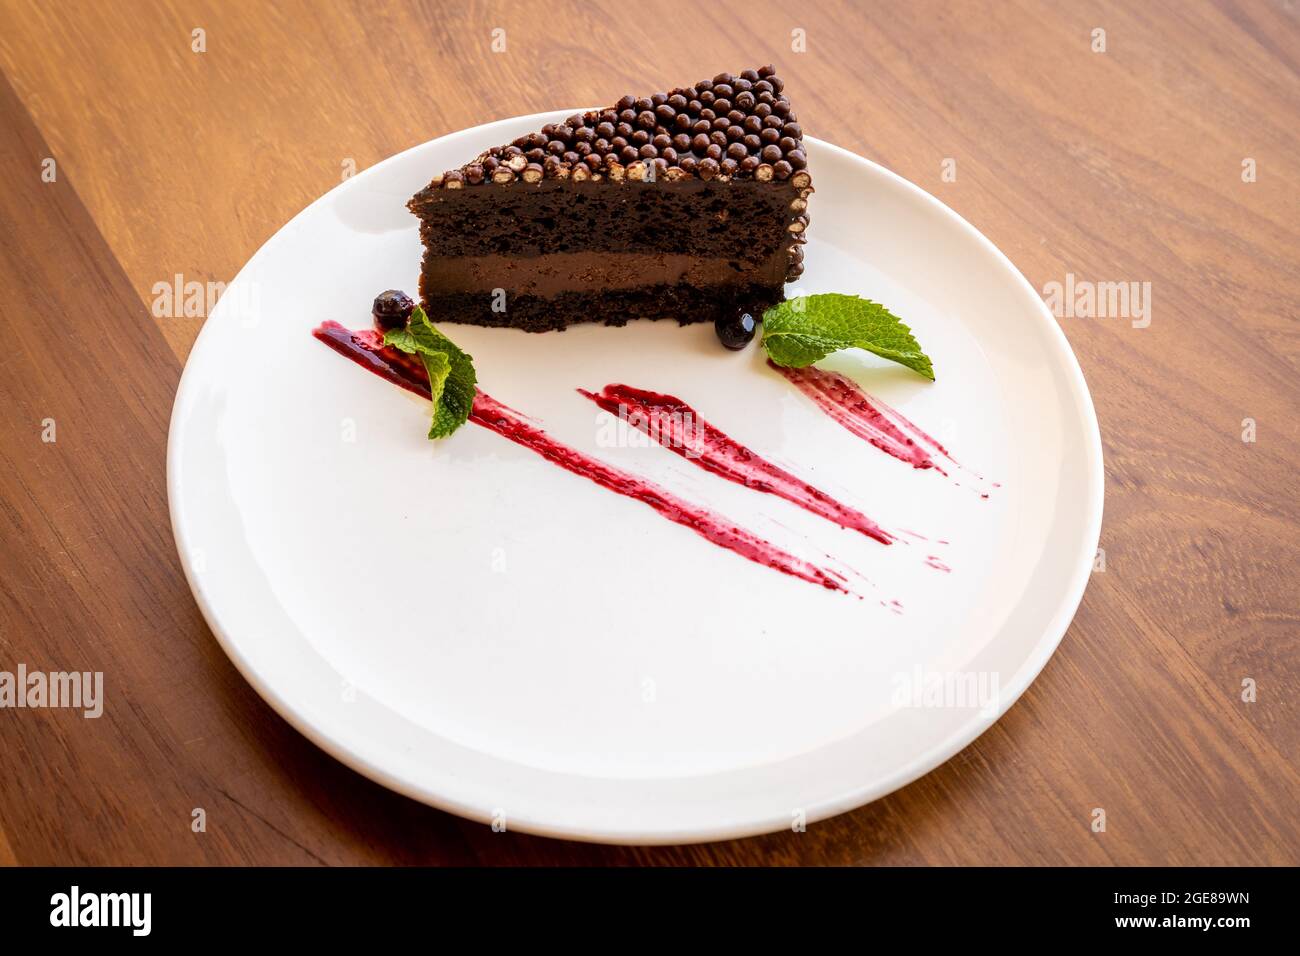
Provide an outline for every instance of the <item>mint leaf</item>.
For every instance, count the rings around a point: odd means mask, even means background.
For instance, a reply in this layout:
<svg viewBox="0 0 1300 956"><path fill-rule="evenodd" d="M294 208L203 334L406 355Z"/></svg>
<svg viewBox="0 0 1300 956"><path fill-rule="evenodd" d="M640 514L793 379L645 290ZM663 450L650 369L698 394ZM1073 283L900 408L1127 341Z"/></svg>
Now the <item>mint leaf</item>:
<svg viewBox="0 0 1300 956"><path fill-rule="evenodd" d="M429 439L449 436L468 419L476 392L476 376L471 357L435 328L421 307L416 306L406 328L391 330L384 335L384 344L421 357L428 374L433 408Z"/></svg>
<svg viewBox="0 0 1300 956"><path fill-rule="evenodd" d="M850 348L860 348L910 368L933 381L935 377L931 362L904 323L881 305L857 296L830 293L796 298L776 305L764 314L762 343L772 360L779 365L804 368L834 352Z"/></svg>

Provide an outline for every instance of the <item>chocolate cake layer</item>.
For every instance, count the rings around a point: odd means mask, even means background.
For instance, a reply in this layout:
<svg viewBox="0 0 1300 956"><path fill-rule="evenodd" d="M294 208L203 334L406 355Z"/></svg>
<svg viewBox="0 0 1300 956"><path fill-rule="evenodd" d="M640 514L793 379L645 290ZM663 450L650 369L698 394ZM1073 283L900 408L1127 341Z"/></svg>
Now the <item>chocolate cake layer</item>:
<svg viewBox="0 0 1300 956"><path fill-rule="evenodd" d="M424 306L437 321L519 329L530 332L558 331L580 322L620 326L637 319L673 319L682 324L711 321L740 307L762 311L781 300L768 286L733 286L704 288L677 283L642 287L634 290L606 290L597 295L589 291L567 292L544 298L526 294L507 295L504 311L496 311L492 297L482 294L437 293Z"/></svg>
<svg viewBox="0 0 1300 956"><path fill-rule="evenodd" d="M783 285L802 273L808 198L812 191L801 130L773 68L763 67L644 97L625 96L610 108L579 114L484 153L461 168L436 177L407 204L418 217L425 254L419 290L424 306L436 320L547 330L585 321L622 324L630 319L672 317L681 322L713 321L741 310L758 312L783 298Z"/></svg>

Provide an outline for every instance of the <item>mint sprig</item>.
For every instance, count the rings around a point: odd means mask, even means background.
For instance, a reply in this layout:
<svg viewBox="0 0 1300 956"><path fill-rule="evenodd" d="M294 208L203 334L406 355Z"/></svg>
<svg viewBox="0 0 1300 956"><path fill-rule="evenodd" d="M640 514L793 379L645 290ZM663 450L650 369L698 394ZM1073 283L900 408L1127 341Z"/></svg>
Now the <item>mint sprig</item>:
<svg viewBox="0 0 1300 956"><path fill-rule="evenodd" d="M476 374L471 357L433 326L422 307L416 305L405 328L390 330L384 335L384 343L421 358L428 374L433 408L429 439L446 438L467 421L476 391Z"/></svg>
<svg viewBox="0 0 1300 956"><path fill-rule="evenodd" d="M810 365L834 352L850 348L860 348L905 366L933 381L935 377L930 358L924 353L907 325L880 304L852 295L829 293L788 299L764 313L762 343L774 363L799 368Z"/></svg>

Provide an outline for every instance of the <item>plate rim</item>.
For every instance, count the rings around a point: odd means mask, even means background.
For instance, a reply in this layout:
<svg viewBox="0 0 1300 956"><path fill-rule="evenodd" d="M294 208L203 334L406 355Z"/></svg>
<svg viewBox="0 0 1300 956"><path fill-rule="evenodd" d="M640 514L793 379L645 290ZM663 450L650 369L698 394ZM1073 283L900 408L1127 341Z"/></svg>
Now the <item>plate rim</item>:
<svg viewBox="0 0 1300 956"><path fill-rule="evenodd" d="M1083 435L1088 494L1081 553L1052 618L1010 682L999 694L998 708L992 716L975 714L948 736L915 756L888 776L813 803L806 808L806 821L811 824L865 805L906 786L948 761L1000 720L1038 677L1061 643L1078 610L1089 581L1102 526L1105 488L1103 450L1096 410L1079 362L1061 327L1032 285L1002 250L961 215L927 191L884 166L843 147L809 136L808 141L891 181L893 185L951 222L993 257L1036 306L1037 319L1051 328L1046 338L1062 364L1066 378L1061 384L1078 405ZM304 737L349 768L403 796L477 822L489 822L481 808L404 780L320 729L271 686L242 653L194 575L192 549L179 514L181 408L194 363L220 307L219 301L194 341L178 383L169 424L166 471L169 514L176 548L190 592L220 647L246 681L270 707ZM511 830L552 838L616 845L678 845L735 839L780 831L789 826L788 814L715 825L645 830L592 826L584 828L529 819L526 814L511 813ZM282 233L341 188L372 176L411 153L446 139L485 136L495 128L549 123L584 110L580 108L548 111L505 118L450 132L400 151L363 170L315 199L273 232L246 261L227 288L234 287Z"/></svg>

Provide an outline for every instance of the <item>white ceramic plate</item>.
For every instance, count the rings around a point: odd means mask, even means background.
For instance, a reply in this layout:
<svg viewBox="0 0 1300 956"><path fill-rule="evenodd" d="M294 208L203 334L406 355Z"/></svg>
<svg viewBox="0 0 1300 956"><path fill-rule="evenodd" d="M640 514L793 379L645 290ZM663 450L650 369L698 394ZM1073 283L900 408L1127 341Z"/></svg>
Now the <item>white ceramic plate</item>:
<svg viewBox="0 0 1300 956"><path fill-rule="evenodd" d="M1098 425L1082 375L1062 333L1031 286L986 238L933 197L875 164L815 139L807 144L815 188L805 278L788 292L855 292L885 303L909 322L937 367L936 384L866 355L841 355L830 363L944 441L957 459L988 481L914 470L847 433L762 363L757 346L737 355L720 349L711 327L644 322L539 335L453 325L445 329L475 357L481 386L564 441L724 513L790 551L845 571L866 599L838 595L750 562L473 424L443 443L426 442L428 404L350 364L308 334L323 319L363 328L378 290L416 287L421 246L404 201L435 173L573 111L505 120L424 143L346 181L296 216L252 258L220 300L190 356L176 400L169 441L169 496L176 539L197 601L228 655L265 700L312 741L371 779L438 808L521 831L606 842L653 843L710 840L774 831L855 808L917 778L967 745L1018 698L1055 650L1084 592L1098 539L1104 490ZM619 382L677 394L723 429L891 528L932 538L888 547L710 475L660 447L629 441L574 389ZM954 570L943 574L924 563L931 553Z"/></svg>

